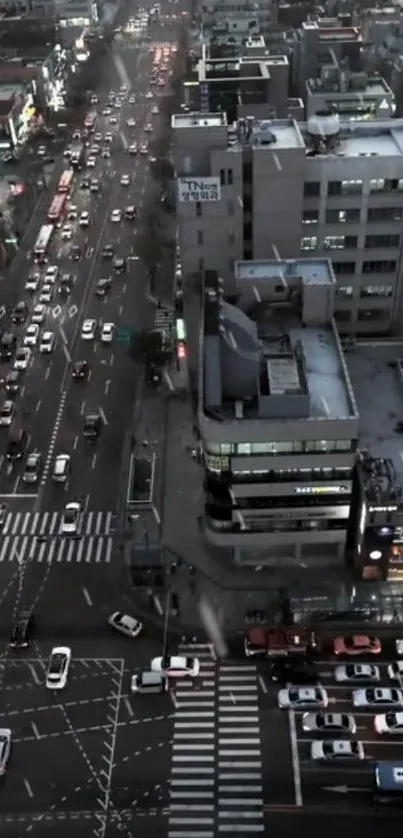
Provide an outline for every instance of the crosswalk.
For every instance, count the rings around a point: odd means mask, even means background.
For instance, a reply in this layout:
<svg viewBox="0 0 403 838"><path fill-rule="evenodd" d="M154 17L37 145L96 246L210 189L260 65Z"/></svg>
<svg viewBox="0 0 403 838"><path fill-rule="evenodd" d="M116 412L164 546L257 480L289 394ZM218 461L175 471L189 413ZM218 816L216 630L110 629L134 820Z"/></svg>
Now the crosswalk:
<svg viewBox="0 0 403 838"><path fill-rule="evenodd" d="M168 838L212 838L236 831L240 837L264 832L262 763L260 737L256 666L217 662L210 646L200 644L187 644L180 649L181 654L198 657L200 661L200 681L197 685L184 680L177 683L175 697L177 706L174 719L173 750L170 785L170 803L168 829Z"/></svg>
<svg viewBox="0 0 403 838"><path fill-rule="evenodd" d="M111 562L115 541L116 516L113 512L91 511L83 514L80 521L77 537L72 538L61 534L62 513L56 511L35 513L31 512L12 512L7 515L0 534L0 562L22 562L27 561L47 563L107 563Z"/></svg>

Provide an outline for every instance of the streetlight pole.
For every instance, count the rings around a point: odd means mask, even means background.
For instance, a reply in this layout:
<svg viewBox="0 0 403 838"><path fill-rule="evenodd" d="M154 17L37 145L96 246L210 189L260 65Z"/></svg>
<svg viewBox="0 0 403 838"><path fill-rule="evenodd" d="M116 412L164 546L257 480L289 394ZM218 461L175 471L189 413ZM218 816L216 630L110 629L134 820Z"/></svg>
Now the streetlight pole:
<svg viewBox="0 0 403 838"><path fill-rule="evenodd" d="M169 581L167 578L167 584L165 602L164 626L163 637L163 648L162 655L165 659L167 652L168 631L169 619L169 615L171 603L171 586Z"/></svg>

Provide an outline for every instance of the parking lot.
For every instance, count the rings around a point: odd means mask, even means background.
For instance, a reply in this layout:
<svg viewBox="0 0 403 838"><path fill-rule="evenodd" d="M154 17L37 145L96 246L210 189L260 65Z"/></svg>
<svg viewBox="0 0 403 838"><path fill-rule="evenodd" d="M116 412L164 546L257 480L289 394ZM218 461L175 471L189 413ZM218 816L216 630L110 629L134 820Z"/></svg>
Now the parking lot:
<svg viewBox="0 0 403 838"><path fill-rule="evenodd" d="M302 728L302 718L306 709L297 712L277 709L277 686L267 683L267 694L260 695L260 707L264 748L265 799L268 806L285 805L326 806L333 807L345 804L362 807L370 807L372 784L372 766L375 761L403 761L403 734L380 735L374 729L374 716L403 708L373 707L367 709L353 707L352 697L353 691L375 685L368 682L360 683L338 684L335 680L335 667L347 663L371 664L380 667L380 680L375 687L401 688L399 681L393 681L388 678L387 666L397 659L391 648L380 657L370 655L348 660L324 656L316 662L320 682L328 694L329 703L326 712L335 714L348 713L354 716L357 728L356 735L336 734L305 733ZM348 739L360 741L364 747L365 759L336 762L314 761L311 756L311 747L313 742L321 739Z"/></svg>

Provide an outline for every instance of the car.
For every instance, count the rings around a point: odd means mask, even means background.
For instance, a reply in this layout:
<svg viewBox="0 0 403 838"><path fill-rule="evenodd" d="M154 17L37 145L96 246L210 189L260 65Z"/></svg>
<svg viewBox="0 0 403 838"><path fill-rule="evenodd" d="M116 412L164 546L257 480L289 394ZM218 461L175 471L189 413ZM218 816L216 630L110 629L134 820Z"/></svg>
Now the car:
<svg viewBox="0 0 403 838"><path fill-rule="evenodd" d="M55 344L55 334L50 331L45 331L42 335L40 340L39 349L40 354L49 354L53 351Z"/></svg>
<svg viewBox="0 0 403 838"><path fill-rule="evenodd" d="M69 160L72 154L72 148L68 146L63 152L63 157Z"/></svg>
<svg viewBox="0 0 403 838"><path fill-rule="evenodd" d="M71 459L70 455L63 453L59 453L56 457L54 462L52 474L52 480L57 483L66 483L70 470L71 466Z"/></svg>
<svg viewBox="0 0 403 838"><path fill-rule="evenodd" d="M139 620L121 612L117 611L110 616L108 620L108 624L119 632L127 636L134 638L139 635L143 628L143 624Z"/></svg>
<svg viewBox="0 0 403 838"><path fill-rule="evenodd" d="M80 182L79 187L80 185L80 189L85 190L90 188L90 178L83 178Z"/></svg>
<svg viewBox="0 0 403 838"><path fill-rule="evenodd" d="M113 135L111 132L107 132L104 137L104 142L108 143L112 143L113 141Z"/></svg>
<svg viewBox="0 0 403 838"><path fill-rule="evenodd" d="M348 713L323 713L325 712L312 713L308 712L303 714L301 721L302 728L304 732L309 733L323 732L346 733L355 734L357 728L354 716Z"/></svg>
<svg viewBox="0 0 403 838"><path fill-rule="evenodd" d="M326 690L320 686L315 686L311 687L290 687L279 691L277 699L279 709L297 709L307 707L321 707L326 708L328 705L328 696Z"/></svg>
<svg viewBox="0 0 403 838"><path fill-rule="evenodd" d="M110 217L110 221L113 222L120 222L122 217L122 211L119 209L113 209L111 212Z"/></svg>
<svg viewBox="0 0 403 838"><path fill-rule="evenodd" d="M84 211L80 213L79 221L79 225L82 227L88 227L90 222L89 216L89 212L88 211Z"/></svg>
<svg viewBox="0 0 403 838"><path fill-rule="evenodd" d="M100 338L102 343L106 344L110 344L113 342L115 330L115 326L113 322L103 323L101 330L101 334Z"/></svg>
<svg viewBox="0 0 403 838"><path fill-rule="evenodd" d="M398 708L403 707L403 692L399 689L395 688L377 687L371 687L354 691L353 690L352 699L354 707L367 708L382 706Z"/></svg>
<svg viewBox="0 0 403 838"><path fill-rule="evenodd" d="M97 104L98 102L98 96L94 94L92 94L90 99L91 105Z"/></svg>
<svg viewBox="0 0 403 838"><path fill-rule="evenodd" d="M388 677L392 680L396 680L402 682L403 680L403 661L397 661L392 663L387 666L387 671Z"/></svg>
<svg viewBox="0 0 403 838"><path fill-rule="evenodd" d="M99 180L94 178L95 179L91 179L90 187L90 191L93 193L95 193L99 192Z"/></svg>
<svg viewBox="0 0 403 838"><path fill-rule="evenodd" d="M397 712L391 711L384 714L377 714L374 718L374 727L376 732L381 735L385 734L402 735L403 733L403 712Z"/></svg>
<svg viewBox="0 0 403 838"><path fill-rule="evenodd" d="M73 379L83 381L87 381L90 376L91 370L91 366L89 362L84 360L79 360L74 363L72 370L72 375Z"/></svg>
<svg viewBox="0 0 403 838"><path fill-rule="evenodd" d="M29 347L23 346L17 350L15 357L13 366L14 370L26 370L30 363L32 356L32 352Z"/></svg>
<svg viewBox="0 0 403 838"><path fill-rule="evenodd" d="M90 149L89 154L89 159L91 159L95 158L98 153L99 155L100 149L99 145L95 144L93 144ZM88 159L87 161L87 166L88 164Z"/></svg>
<svg viewBox="0 0 403 838"><path fill-rule="evenodd" d="M34 636L36 624L35 618L33 612L30 610L22 610L17 616L13 624L10 636L9 644L12 649L24 649L28 648Z"/></svg>
<svg viewBox="0 0 403 838"><path fill-rule="evenodd" d="M355 740L315 740L311 745L311 759L317 761L321 760L326 761L341 762L346 761L365 760L365 752L362 742Z"/></svg>
<svg viewBox="0 0 403 838"><path fill-rule="evenodd" d="M28 446L29 438L28 434L24 429L11 427L7 445L5 452L5 457L9 462L21 459L24 455Z"/></svg>
<svg viewBox="0 0 403 838"><path fill-rule="evenodd" d="M162 657L157 657L152 660L150 666L150 670L153 672L162 673L169 677L175 678L186 677L197 677L200 671L200 663L197 658L181 656L170 656L169 655Z"/></svg>
<svg viewBox="0 0 403 838"><path fill-rule="evenodd" d="M17 347L17 337L11 332L4 332L1 337L0 342L0 358L1 362L5 362L9 361L12 357Z"/></svg>
<svg viewBox="0 0 403 838"><path fill-rule="evenodd" d="M7 375L4 381L5 390L9 394L15 395L19 392L21 385L21 372L17 370L11 370Z"/></svg>
<svg viewBox="0 0 403 838"><path fill-rule="evenodd" d="M73 234L73 230L70 224L65 224L62 228L61 232L61 236L62 240L67 241L71 240Z"/></svg>
<svg viewBox="0 0 403 838"><path fill-rule="evenodd" d="M102 141L102 134L98 132L94 134L94 139L95 143L101 143Z"/></svg>
<svg viewBox="0 0 403 838"><path fill-rule="evenodd" d="M112 259L115 253L115 248L113 244L108 243L103 246L102 250L102 254L101 254L103 259Z"/></svg>
<svg viewBox="0 0 403 838"><path fill-rule="evenodd" d="M120 180L120 184L123 186L128 187L130 184L130 175L128 174L122 174Z"/></svg>
<svg viewBox="0 0 403 838"><path fill-rule="evenodd" d="M61 276L59 282L58 289L58 293L60 296L67 297L71 293L72 287L74 283L74 277L71 273L66 273Z"/></svg>
<svg viewBox="0 0 403 838"><path fill-rule="evenodd" d="M101 157L104 159L108 159L111 157L111 153L109 149L107 148L103 148L101 153Z"/></svg>
<svg viewBox="0 0 403 838"><path fill-rule="evenodd" d="M144 130L145 133L152 133L153 131L153 126L150 124L152 123L149 123L145 125Z"/></svg>
<svg viewBox="0 0 403 838"><path fill-rule="evenodd" d="M25 335L23 339L23 344L25 347L30 346L36 346L39 337L40 329L39 325L36 323L31 323L28 327L26 331Z"/></svg>
<svg viewBox="0 0 403 838"><path fill-rule="evenodd" d="M69 221L73 221L77 219L78 217L78 209L76 205L70 205L67 212L67 217Z"/></svg>
<svg viewBox="0 0 403 838"><path fill-rule="evenodd" d="M74 261L80 261L81 257L81 249L79 246L75 245L71 248L70 253L70 258Z"/></svg>
<svg viewBox="0 0 403 838"><path fill-rule="evenodd" d="M134 95L130 95L128 99L128 103L131 105L135 105L136 103L136 97Z"/></svg>
<svg viewBox="0 0 403 838"><path fill-rule="evenodd" d="M116 273L121 274L125 272L126 270L126 261L124 258L120 257L115 257L114 261L113 262L113 267Z"/></svg>
<svg viewBox="0 0 403 838"><path fill-rule="evenodd" d="M150 91L148 91L145 98L148 100L152 100L154 97L153 98L153 93Z"/></svg>
<svg viewBox="0 0 403 838"><path fill-rule="evenodd" d="M59 646L53 648L50 655L46 672L45 682L48 689L60 690L66 687L66 686L72 655L70 647Z"/></svg>
<svg viewBox="0 0 403 838"><path fill-rule="evenodd" d="M11 752L11 729L7 728L0 728L0 776L2 776L6 773Z"/></svg>
<svg viewBox="0 0 403 838"><path fill-rule="evenodd" d="M42 460L42 456L40 452L34 451L29 454L26 464L22 479L24 483L32 484L37 482L39 478L40 474Z"/></svg>
<svg viewBox="0 0 403 838"><path fill-rule="evenodd" d="M35 323L39 325L42 324L45 318L47 310L45 304L37 304L34 308L31 315L31 319L32 323Z"/></svg>
<svg viewBox="0 0 403 838"><path fill-rule="evenodd" d="M85 319L82 325L81 334L81 339L86 340L93 340L95 337L97 323L94 319Z"/></svg>
<svg viewBox="0 0 403 838"><path fill-rule="evenodd" d="M112 114L109 118L109 123L112 125L116 125L118 121L118 117Z"/></svg>
<svg viewBox="0 0 403 838"><path fill-rule="evenodd" d="M136 120L133 118L128 118L126 121L126 123L127 127L131 128L135 128L136 126Z"/></svg>
<svg viewBox="0 0 403 838"><path fill-rule="evenodd" d="M136 155L138 152L138 145L137 143L133 143L129 145L128 149L128 153L131 155Z"/></svg>
<svg viewBox="0 0 403 838"><path fill-rule="evenodd" d="M318 681L318 671L306 657L302 656L291 655L284 658L280 658L274 661L270 667L270 678L275 683L280 682L285 685L288 684L294 685L307 684L315 685Z"/></svg>
<svg viewBox="0 0 403 838"><path fill-rule="evenodd" d="M346 665L340 665L335 667L334 674L335 681L340 683L357 682L380 682L380 672L379 667L371 664L348 664Z"/></svg>
<svg viewBox="0 0 403 838"><path fill-rule="evenodd" d="M137 210L136 206L132 205L125 207L124 212L124 216L126 220L133 221L137 219Z"/></svg>
<svg viewBox="0 0 403 838"><path fill-rule="evenodd" d="M99 413L91 413L86 415L84 419L83 434L84 438L91 444L96 444L97 441L102 430L103 424L101 417Z"/></svg>
<svg viewBox="0 0 403 838"><path fill-rule="evenodd" d="M87 168L94 168L96 165L96 157L92 155L90 155L87 159L87 163L86 161ZM90 186L89 188L91 188L91 183Z"/></svg>
<svg viewBox="0 0 403 838"><path fill-rule="evenodd" d="M167 692L168 688L168 678L162 673L151 672L143 670L132 676L131 681L131 692L143 694L163 694Z"/></svg>
<svg viewBox="0 0 403 838"><path fill-rule="evenodd" d="M42 157L46 156L47 150L45 146L44 145L40 145L37 150L37 152L38 156Z"/></svg>
<svg viewBox="0 0 403 838"><path fill-rule="evenodd" d="M11 400L6 400L3 404L0 409L0 427L10 427L12 423L15 416L16 411L16 407L15 403Z"/></svg>
<svg viewBox="0 0 403 838"><path fill-rule="evenodd" d="M51 302L53 294L53 289L52 285L48 284L44 284L42 287L39 297L39 302L42 303L48 304Z"/></svg>
<svg viewBox="0 0 403 838"><path fill-rule="evenodd" d="M148 153L148 147L147 143L145 143L141 145L140 150L140 154L145 155L149 154Z"/></svg>
<svg viewBox="0 0 403 838"><path fill-rule="evenodd" d="M344 655L353 656L367 654L380 654L382 650L381 642L377 637L370 635L364 635L359 634L341 637L336 637L333 642L333 650L335 655Z"/></svg>
<svg viewBox="0 0 403 838"><path fill-rule="evenodd" d="M159 109L157 105L154 105L151 112L153 116L154 115L158 115L159 111Z"/></svg>
<svg viewBox="0 0 403 838"><path fill-rule="evenodd" d="M108 278L101 278L98 282L94 291L95 295L98 299L104 299L111 286L111 280Z"/></svg>
<svg viewBox="0 0 403 838"><path fill-rule="evenodd" d="M69 502L65 507L63 512L60 530L61 534L69 534L67 535L75 534L79 531L81 519L81 504L77 502Z"/></svg>
<svg viewBox="0 0 403 838"><path fill-rule="evenodd" d="M24 323L27 317L28 313L28 306L26 302L20 300L14 307L11 313L11 319L14 324L20 324Z"/></svg>
<svg viewBox="0 0 403 838"><path fill-rule="evenodd" d="M51 265L46 268L44 279L44 283L52 285L56 282L59 275L59 269L56 265Z"/></svg>
<svg viewBox="0 0 403 838"><path fill-rule="evenodd" d="M109 107L105 107L102 111L102 115L105 116L109 116L111 113L111 109Z"/></svg>
<svg viewBox="0 0 403 838"><path fill-rule="evenodd" d="M39 287L40 279L40 274L36 272L34 274L30 275L26 281L24 288L25 292L31 294L35 293Z"/></svg>

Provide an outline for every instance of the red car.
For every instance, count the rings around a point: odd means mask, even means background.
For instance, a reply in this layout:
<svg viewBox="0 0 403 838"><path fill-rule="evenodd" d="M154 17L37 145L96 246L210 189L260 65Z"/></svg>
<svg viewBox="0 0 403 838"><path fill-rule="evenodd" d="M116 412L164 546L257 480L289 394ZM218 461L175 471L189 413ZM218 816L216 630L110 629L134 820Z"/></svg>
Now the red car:
<svg viewBox="0 0 403 838"><path fill-rule="evenodd" d="M336 637L333 642L333 650L335 655L341 655L354 656L367 654L374 655L380 654L382 650L381 641L376 636L360 635L356 635L341 637Z"/></svg>

